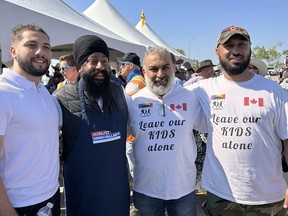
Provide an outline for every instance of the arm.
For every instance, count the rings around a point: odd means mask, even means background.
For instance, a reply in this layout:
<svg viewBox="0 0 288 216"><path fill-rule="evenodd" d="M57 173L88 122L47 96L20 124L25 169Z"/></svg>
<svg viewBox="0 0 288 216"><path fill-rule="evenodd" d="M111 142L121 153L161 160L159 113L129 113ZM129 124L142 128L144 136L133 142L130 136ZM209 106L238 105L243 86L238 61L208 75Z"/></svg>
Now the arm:
<svg viewBox="0 0 288 216"><path fill-rule="evenodd" d="M287 164L288 162L288 139L284 140L283 139L284 150L283 154L284 154ZM284 204L283 206L284 208L288 208L288 188L286 191Z"/></svg>
<svg viewBox="0 0 288 216"><path fill-rule="evenodd" d="M8 197L5 186L4 185L2 179L2 177L0 177L0 204L1 202L0 209L0 216L18 216L18 215L14 209ZM0 152L3 151L3 141L4 137L2 134L0 137Z"/></svg>

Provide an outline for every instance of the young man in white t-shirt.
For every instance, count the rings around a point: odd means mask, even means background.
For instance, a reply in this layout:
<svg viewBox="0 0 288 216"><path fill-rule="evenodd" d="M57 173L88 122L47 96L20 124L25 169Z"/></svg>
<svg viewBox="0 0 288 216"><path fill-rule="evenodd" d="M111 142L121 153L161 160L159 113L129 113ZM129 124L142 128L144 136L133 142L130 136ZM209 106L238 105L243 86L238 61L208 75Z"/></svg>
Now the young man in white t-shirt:
<svg viewBox="0 0 288 216"><path fill-rule="evenodd" d="M40 208L44 207L49 202L53 203L52 215L60 215L60 197L58 177L59 173L59 119L56 102L42 83L40 82L41 76L45 74L49 67L52 55L49 36L42 28L33 24L18 25L12 31L12 44L10 50L13 60L13 69L4 68L3 73L0 78L0 176L0 215L5 215L14 216L18 215L35 216Z"/></svg>

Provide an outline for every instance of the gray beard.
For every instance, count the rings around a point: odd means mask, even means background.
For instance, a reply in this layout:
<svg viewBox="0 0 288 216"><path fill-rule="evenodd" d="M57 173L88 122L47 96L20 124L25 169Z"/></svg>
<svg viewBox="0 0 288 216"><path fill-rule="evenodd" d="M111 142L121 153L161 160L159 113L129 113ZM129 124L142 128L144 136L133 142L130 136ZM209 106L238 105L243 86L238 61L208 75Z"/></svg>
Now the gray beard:
<svg viewBox="0 0 288 216"><path fill-rule="evenodd" d="M146 77L145 78L146 85L149 90L155 94L159 96L163 96L164 95L170 90L175 78L175 74L174 74L170 77L169 78L168 82L166 86L158 86L153 83L155 82Z"/></svg>

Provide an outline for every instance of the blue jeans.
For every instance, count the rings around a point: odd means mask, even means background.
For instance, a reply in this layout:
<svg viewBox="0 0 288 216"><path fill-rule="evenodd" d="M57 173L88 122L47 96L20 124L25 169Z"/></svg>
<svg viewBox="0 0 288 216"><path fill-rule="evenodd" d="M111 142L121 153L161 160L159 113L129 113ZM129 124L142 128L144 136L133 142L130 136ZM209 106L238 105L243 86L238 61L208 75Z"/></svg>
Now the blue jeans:
<svg viewBox="0 0 288 216"><path fill-rule="evenodd" d="M135 208L136 207L140 213L141 216L164 216L165 214L165 210L167 210L168 215L171 216L196 216L196 198L195 191L178 199L172 200L164 200L147 196L143 194L134 191L133 194Z"/></svg>

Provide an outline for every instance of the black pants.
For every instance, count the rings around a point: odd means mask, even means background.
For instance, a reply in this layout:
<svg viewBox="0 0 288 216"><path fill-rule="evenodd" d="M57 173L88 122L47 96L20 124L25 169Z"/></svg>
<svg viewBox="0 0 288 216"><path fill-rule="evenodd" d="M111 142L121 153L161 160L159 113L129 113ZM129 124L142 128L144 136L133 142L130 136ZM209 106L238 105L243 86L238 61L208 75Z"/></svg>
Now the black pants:
<svg viewBox="0 0 288 216"><path fill-rule="evenodd" d="M20 216L35 216L39 210L40 209L45 206L49 202L53 203L52 214L54 216L59 216L61 212L60 207L60 190L58 189L56 193L50 198L40 203L33 205L24 207L16 208L15 209L19 215Z"/></svg>

